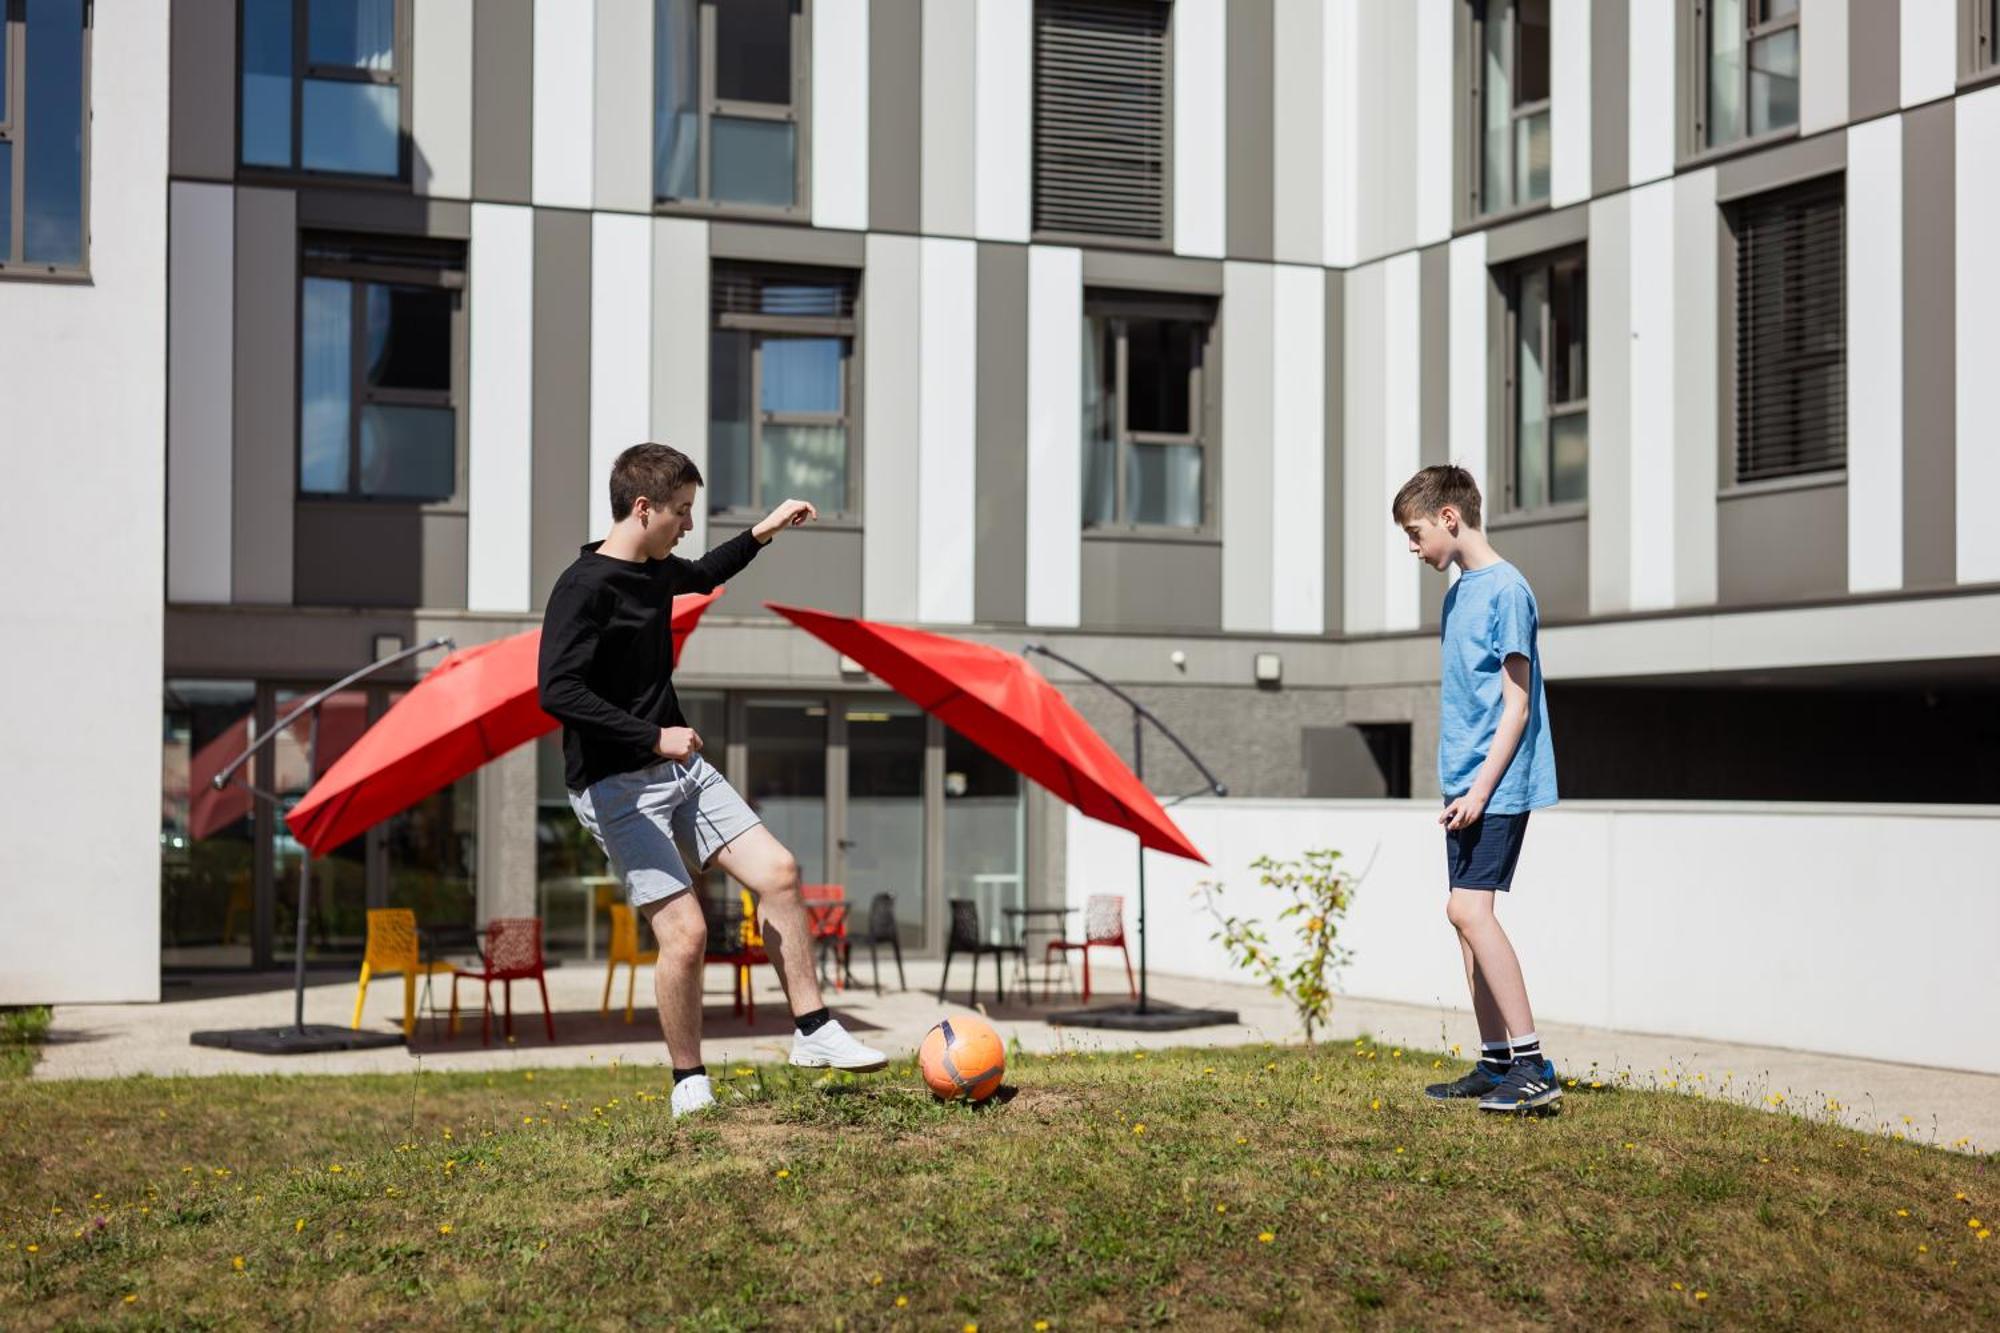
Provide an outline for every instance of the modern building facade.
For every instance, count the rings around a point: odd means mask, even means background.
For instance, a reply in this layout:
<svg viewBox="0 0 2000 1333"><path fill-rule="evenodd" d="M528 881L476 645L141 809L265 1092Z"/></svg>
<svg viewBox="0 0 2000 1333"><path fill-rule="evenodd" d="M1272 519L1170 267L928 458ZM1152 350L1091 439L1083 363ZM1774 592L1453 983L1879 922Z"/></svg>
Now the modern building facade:
<svg viewBox="0 0 2000 1333"><path fill-rule="evenodd" d="M298 849L250 799L204 793L204 776L296 698L391 650L446 634L462 645L534 627L556 573L608 525L608 462L642 438L684 448L709 479L694 547L724 539L789 494L822 510L745 571L690 643L681 689L713 753L818 878L895 896L906 941L937 948L955 897L1000 905L1063 895L1063 820L1036 794L763 609L768 598L964 634L1012 648L1040 639L1133 689L1243 795L1434 797L1435 633L1445 584L1412 561L1386 510L1409 472L1452 459L1482 478L1490 535L1536 585L1564 792L1573 797L2000 802L2000 554L1978 517L2000 485L2000 73L1995 0L211 0L16 0L0 158L14 184L0 299L0 363L16 517L5 525L14 637L1 1000L153 996L162 968L261 966L289 958ZM410 905L442 927L539 910L579 940L594 873L547 742L515 753L331 857L308 937L315 958L351 957L365 906ZM403 676L335 700L321 742L332 755L413 682ZM61 254L43 168L73 162L76 244ZM58 969L49 939L111 939L116 972ZM258 781L302 793L303 745L285 736ZM89 113L65 139L36 137L48 88ZM1121 749L1131 724L1115 700L1064 684ZM1195 785L1161 745L1146 774L1163 792Z"/></svg>

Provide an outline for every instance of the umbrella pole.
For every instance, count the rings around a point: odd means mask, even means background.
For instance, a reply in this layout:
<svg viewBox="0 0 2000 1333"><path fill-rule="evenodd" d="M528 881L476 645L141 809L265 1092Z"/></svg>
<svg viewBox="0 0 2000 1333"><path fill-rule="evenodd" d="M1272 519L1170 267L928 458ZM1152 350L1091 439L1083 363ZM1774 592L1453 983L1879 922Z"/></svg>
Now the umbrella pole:
<svg viewBox="0 0 2000 1333"><path fill-rule="evenodd" d="M295 941L295 1027L300 1033L304 1032L305 957L307 938L307 917L310 901L312 855L310 849L300 842L301 855ZM317 776L317 744L321 713L316 704L309 716L307 782L308 790Z"/></svg>
<svg viewBox="0 0 2000 1333"><path fill-rule="evenodd" d="M1149 989L1147 963L1146 886L1145 849L1143 840L1137 840L1137 881L1139 948L1139 989L1138 1014L1149 1013ZM1134 774L1143 786L1143 756L1144 716L1135 710L1133 717L1134 745Z"/></svg>

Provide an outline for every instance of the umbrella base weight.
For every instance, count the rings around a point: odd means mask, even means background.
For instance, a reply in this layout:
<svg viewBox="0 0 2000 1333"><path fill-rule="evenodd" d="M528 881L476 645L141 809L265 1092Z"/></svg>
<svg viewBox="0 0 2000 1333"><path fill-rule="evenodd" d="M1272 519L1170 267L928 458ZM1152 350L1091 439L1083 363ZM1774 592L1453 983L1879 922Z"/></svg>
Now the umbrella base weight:
<svg viewBox="0 0 2000 1333"><path fill-rule="evenodd" d="M401 1033L388 1033L321 1024L309 1024L302 1027L294 1025L273 1027L196 1031L189 1039L195 1045L270 1055L310 1054L404 1045Z"/></svg>
<svg viewBox="0 0 2000 1333"><path fill-rule="evenodd" d="M1056 1026L1095 1028L1110 1030L1150 1032L1177 1031L1216 1026L1236 1026L1240 1021L1237 1012L1227 1010L1191 1008L1153 1002L1143 1012L1134 1004L1087 1008L1049 1014L1047 1021Z"/></svg>

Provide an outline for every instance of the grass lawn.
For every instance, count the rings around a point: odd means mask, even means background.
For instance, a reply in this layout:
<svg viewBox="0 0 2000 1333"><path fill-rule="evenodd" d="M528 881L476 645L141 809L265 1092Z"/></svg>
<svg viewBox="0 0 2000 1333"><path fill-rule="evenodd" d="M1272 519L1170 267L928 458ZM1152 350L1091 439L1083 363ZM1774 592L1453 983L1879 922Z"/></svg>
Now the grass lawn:
<svg viewBox="0 0 2000 1333"><path fill-rule="evenodd" d="M1560 1118L1516 1121L1422 1103L1434 1056L1367 1046L1014 1058L1012 1099L980 1108L934 1104L905 1065L858 1083L744 1066L714 1070L732 1109L690 1124L671 1122L658 1068L625 1066L510 1073L0 1084L0 1307L9 1326L574 1326L644 1323L694 1329L776 1326L993 1330L1175 1322L1190 1327L1576 1324L2000 1327L2000 1241L1981 1238L2000 1217L2000 1163L1669 1090L1575 1087Z"/></svg>

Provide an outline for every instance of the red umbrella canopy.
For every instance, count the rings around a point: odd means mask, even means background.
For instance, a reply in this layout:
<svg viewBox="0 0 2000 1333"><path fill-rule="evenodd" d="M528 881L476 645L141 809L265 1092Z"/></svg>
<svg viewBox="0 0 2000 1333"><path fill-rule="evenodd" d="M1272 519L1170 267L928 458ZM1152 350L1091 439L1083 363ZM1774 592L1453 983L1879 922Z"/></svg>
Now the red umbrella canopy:
<svg viewBox="0 0 2000 1333"><path fill-rule="evenodd" d="M451 653L338 758L285 819L295 838L312 853L321 856L514 748L560 726L538 703L539 628ZM675 598L671 620L674 660L704 611L724 590Z"/></svg>
<svg viewBox="0 0 2000 1333"><path fill-rule="evenodd" d="M1001 760L1091 817L1134 832L1145 846L1204 864L1208 863L1134 774L1057 689L1016 654L938 634L767 602L769 607L860 664L880 680Z"/></svg>

